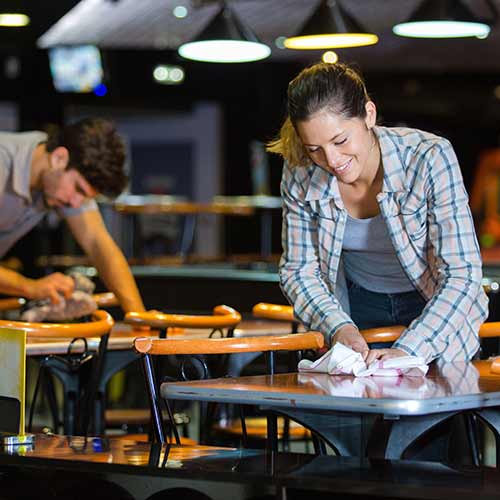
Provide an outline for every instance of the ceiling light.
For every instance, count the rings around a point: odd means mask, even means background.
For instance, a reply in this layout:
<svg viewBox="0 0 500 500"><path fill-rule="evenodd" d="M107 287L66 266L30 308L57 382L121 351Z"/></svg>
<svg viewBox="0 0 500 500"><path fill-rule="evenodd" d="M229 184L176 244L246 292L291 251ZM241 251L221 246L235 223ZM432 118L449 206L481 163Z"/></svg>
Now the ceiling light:
<svg viewBox="0 0 500 500"><path fill-rule="evenodd" d="M459 0L425 0L411 17L409 21L395 25L392 30L396 35L409 37L422 38L443 38L476 37L483 38L487 37L490 31L490 26L484 22L480 22L468 8Z"/></svg>
<svg viewBox="0 0 500 500"><path fill-rule="evenodd" d="M163 65L159 65L155 67L153 73L153 77L157 83L173 85L183 83L185 76L184 69L178 66Z"/></svg>
<svg viewBox="0 0 500 500"><path fill-rule="evenodd" d="M368 33L350 16L345 12L336 0L321 0L318 7L304 25L299 35L285 39L284 46L289 49L298 49L302 50L336 48L341 48L363 46L376 44L379 38L374 34Z"/></svg>
<svg viewBox="0 0 500 500"><path fill-rule="evenodd" d="M185 18L188 14L188 10L185 6L181 5L179 5L175 7L172 12L175 17L181 19Z"/></svg>
<svg viewBox="0 0 500 500"><path fill-rule="evenodd" d="M284 43L286 39L286 37L284 36L278 36L274 41L276 47L280 49L285 49L285 47Z"/></svg>
<svg viewBox="0 0 500 500"><path fill-rule="evenodd" d="M322 59L322 61L326 63L333 64L337 62L338 60L338 55L333 51L327 51L323 54Z"/></svg>
<svg viewBox="0 0 500 500"><path fill-rule="evenodd" d="M23 14L15 13L2 13L0 16L0 26L5 27L22 27L28 25L30 21L30 19L27 15Z"/></svg>
<svg viewBox="0 0 500 500"><path fill-rule="evenodd" d="M228 6L224 4L219 12L194 41L183 44L179 47L178 52L182 57L196 61L230 63L247 62L263 59L269 56L271 51L268 46L260 42L254 33L238 19Z"/></svg>

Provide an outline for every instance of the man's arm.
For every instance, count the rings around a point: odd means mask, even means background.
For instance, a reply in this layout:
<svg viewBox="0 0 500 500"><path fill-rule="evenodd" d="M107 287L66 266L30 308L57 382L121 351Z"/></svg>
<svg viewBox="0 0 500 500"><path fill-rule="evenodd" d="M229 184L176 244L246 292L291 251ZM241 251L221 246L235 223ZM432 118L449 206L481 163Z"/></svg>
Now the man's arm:
<svg viewBox="0 0 500 500"><path fill-rule="evenodd" d="M76 215L68 216L66 220L75 238L98 271L99 275L109 290L115 294L125 312L134 311L140 312L145 310L140 294L127 262L123 254L111 237L106 228L98 210L89 210Z"/></svg>
<svg viewBox="0 0 500 500"><path fill-rule="evenodd" d="M31 299L41 299L50 298L52 302L58 303L60 299L60 294L69 297L73 291L74 283L72 278L61 273L54 273L39 279L30 279L14 271L0 267L0 293L13 296L19 296Z"/></svg>

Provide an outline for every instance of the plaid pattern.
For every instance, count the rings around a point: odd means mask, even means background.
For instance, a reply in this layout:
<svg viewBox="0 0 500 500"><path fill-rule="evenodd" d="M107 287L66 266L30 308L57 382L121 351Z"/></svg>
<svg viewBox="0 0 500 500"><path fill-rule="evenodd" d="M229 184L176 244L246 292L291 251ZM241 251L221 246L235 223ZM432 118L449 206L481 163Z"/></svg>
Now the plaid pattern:
<svg viewBox="0 0 500 500"><path fill-rule="evenodd" d="M423 313L411 323L394 346L410 354L423 356L427 362L437 358L447 361L469 360L479 348L478 331L488 312L488 300L481 286L482 273L480 255L466 193L457 159L450 143L445 139L415 129L374 127L381 149L384 168L383 189L376 197L399 260L412 283L427 301ZM296 317L308 328L322 332L328 342L340 326L351 322L341 256L343 237L347 215L335 177L314 164L290 169L285 163L281 186L284 203L282 238L284 250L280 265L280 279L282 290L293 305Z"/></svg>

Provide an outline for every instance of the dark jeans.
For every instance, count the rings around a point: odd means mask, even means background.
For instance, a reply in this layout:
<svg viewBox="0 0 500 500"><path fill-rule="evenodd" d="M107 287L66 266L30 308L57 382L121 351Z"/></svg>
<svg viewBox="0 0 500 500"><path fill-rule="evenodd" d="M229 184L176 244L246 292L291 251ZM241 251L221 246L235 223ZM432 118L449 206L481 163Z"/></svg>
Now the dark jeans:
<svg viewBox="0 0 500 500"><path fill-rule="evenodd" d="M351 317L359 329L363 329L397 325L408 325L421 314L426 302L417 291L392 294L378 293L370 291L347 280L351 312ZM435 460L442 461L450 458L467 463L469 454L463 420L459 418L454 418L439 425L420 439L409 451L409 457L421 460ZM365 416L363 418L365 426L369 426L376 421L380 423L382 417ZM369 348L391 348L391 343L371 343ZM374 427L371 434L376 433L376 427Z"/></svg>
<svg viewBox="0 0 500 500"><path fill-rule="evenodd" d="M399 293L379 293L370 291L348 280L347 281L348 290L351 312L351 317L359 329L363 329L399 325L409 325L414 319L420 315L426 304L426 302L419 292L414 291ZM371 348L379 348L390 347L391 343L378 343L370 345Z"/></svg>

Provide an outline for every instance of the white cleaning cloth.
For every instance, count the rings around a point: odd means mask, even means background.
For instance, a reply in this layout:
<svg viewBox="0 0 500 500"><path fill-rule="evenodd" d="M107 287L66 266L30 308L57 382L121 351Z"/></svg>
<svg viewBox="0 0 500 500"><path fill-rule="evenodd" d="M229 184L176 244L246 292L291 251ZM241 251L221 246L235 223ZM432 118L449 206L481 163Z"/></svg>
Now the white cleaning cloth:
<svg viewBox="0 0 500 500"><path fill-rule="evenodd" d="M316 361L301 360L298 366L299 372L308 372L327 373L333 375L353 375L358 377L375 376L425 376L428 370L428 366L425 362L424 358L410 355L390 359L383 361L377 360L367 366L361 354L340 343L336 343L329 351Z"/></svg>

